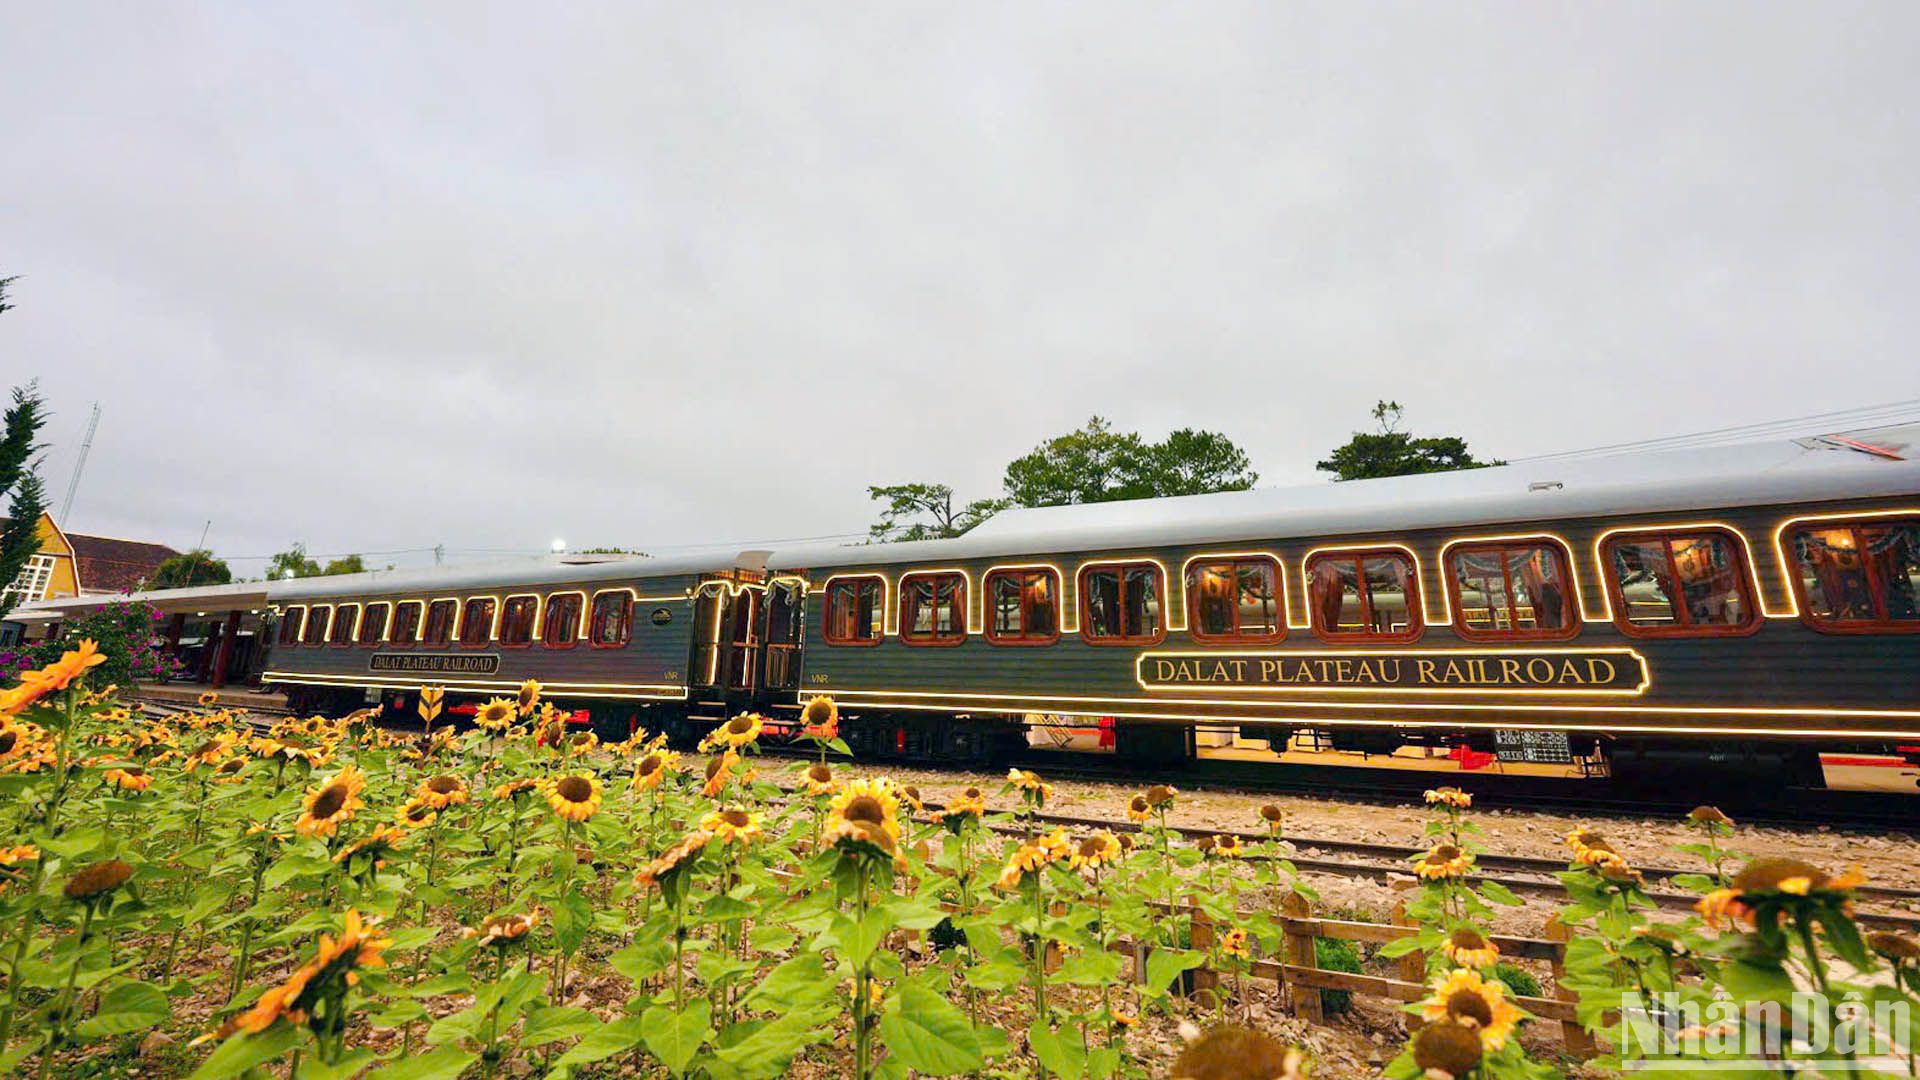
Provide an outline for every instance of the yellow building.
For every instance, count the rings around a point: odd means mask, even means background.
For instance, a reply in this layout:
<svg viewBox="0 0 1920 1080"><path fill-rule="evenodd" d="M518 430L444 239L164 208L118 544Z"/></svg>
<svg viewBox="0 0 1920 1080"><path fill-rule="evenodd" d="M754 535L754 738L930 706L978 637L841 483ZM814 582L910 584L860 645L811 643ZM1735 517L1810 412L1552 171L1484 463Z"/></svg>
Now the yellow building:
<svg viewBox="0 0 1920 1080"><path fill-rule="evenodd" d="M161 544L63 532L48 514L42 514L38 524L41 546L14 581L1 590L17 607L48 599L129 592L141 587L164 560L178 554L174 549Z"/></svg>

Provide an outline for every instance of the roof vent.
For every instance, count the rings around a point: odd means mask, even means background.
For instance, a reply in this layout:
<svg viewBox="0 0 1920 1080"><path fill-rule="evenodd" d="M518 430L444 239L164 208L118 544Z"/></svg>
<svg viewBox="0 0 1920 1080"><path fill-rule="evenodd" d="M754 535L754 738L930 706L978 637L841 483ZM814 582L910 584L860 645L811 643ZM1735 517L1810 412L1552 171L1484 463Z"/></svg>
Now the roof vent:
<svg viewBox="0 0 1920 1080"><path fill-rule="evenodd" d="M1559 481L1534 481L1529 483L1527 489L1530 493L1560 490L1564 489L1564 483Z"/></svg>

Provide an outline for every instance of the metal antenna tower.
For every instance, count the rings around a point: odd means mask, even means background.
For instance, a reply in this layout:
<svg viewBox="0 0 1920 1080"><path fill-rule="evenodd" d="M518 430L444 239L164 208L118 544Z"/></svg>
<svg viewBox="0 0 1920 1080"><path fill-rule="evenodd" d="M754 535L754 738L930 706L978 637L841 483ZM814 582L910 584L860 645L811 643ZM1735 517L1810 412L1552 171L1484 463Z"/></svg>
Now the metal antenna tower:
<svg viewBox="0 0 1920 1080"><path fill-rule="evenodd" d="M97 428L102 410L100 404L97 402L92 404L89 422L57 520L64 526L67 521Z"/></svg>

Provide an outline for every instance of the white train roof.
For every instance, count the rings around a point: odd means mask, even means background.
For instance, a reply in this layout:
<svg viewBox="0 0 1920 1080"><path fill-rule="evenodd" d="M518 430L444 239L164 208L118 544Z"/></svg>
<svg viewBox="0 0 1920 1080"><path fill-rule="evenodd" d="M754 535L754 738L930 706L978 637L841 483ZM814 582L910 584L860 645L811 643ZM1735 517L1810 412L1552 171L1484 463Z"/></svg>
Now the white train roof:
<svg viewBox="0 0 1920 1080"><path fill-rule="evenodd" d="M1137 549L1282 537L1316 537L1491 525L1502 522L1664 512L1748 505L1913 496L1920 488L1920 425L1911 424L1825 436L1597 457L1565 458L1443 473L1174 497L1006 510L955 539L887 544L778 550L769 564L776 568L813 568L1002 557L1057 552ZM1884 449L1901 460L1864 451L1842 440Z"/></svg>

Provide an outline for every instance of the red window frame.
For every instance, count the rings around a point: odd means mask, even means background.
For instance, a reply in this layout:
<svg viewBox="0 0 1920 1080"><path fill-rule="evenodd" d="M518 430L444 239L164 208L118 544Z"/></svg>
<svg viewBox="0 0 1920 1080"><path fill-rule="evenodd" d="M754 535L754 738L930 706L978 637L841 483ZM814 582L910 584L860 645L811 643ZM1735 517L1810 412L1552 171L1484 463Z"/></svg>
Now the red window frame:
<svg viewBox="0 0 1920 1080"><path fill-rule="evenodd" d="M957 571L919 571L903 574L898 580L898 634L902 643L913 647L950 647L963 644L968 634L968 579L965 573ZM909 606L913 598L910 585L922 582L934 582L931 605L937 612L942 591L951 590L951 604L957 619L957 628L948 631L932 630L920 634L912 629L913 621L909 616Z"/></svg>
<svg viewBox="0 0 1920 1080"><path fill-rule="evenodd" d="M1418 640L1425 632L1423 601L1420 588L1417 559L1405 550L1391 547L1377 547L1318 553L1309 557L1303 565L1311 628L1318 639L1331 643L1366 643L1399 644ZM1313 587L1317 568L1326 563L1351 563L1358 583L1365 584L1365 559L1392 558L1406 566L1407 601L1409 620L1407 629L1399 632L1341 631L1327 627L1314 600ZM1363 620L1372 625L1373 603L1370 589L1362 588L1359 593Z"/></svg>
<svg viewBox="0 0 1920 1080"><path fill-rule="evenodd" d="M877 646L885 635L884 624L886 581L881 575L851 575L830 580L824 589L822 635L828 645L863 647ZM871 637L840 635L835 629L840 623L841 606L851 594L855 596L869 588L876 590L878 595L874 598L874 611L880 615L880 625L873 630ZM850 594L849 590L858 590Z"/></svg>
<svg viewBox="0 0 1920 1080"><path fill-rule="evenodd" d="M1052 567L1021 567L992 570L983 579L983 636L992 645L1013 647L1054 645L1060 638L1062 584L1059 572ZM996 629L995 616L998 609L995 599L995 583L1010 579L1018 579L1020 628L1017 634L1002 633ZM1043 635L1032 633L1032 613L1039 605L1035 603L1033 581L1043 579L1049 583L1046 604L1053 611L1051 632Z"/></svg>
<svg viewBox="0 0 1920 1080"><path fill-rule="evenodd" d="M581 592L564 592L549 595L546 599L541 628L541 637L544 647L550 649L566 649L574 647L578 643L586 597ZM556 611L562 612L561 618L567 624L561 640L555 641Z"/></svg>
<svg viewBox="0 0 1920 1080"><path fill-rule="evenodd" d="M1814 521L1794 524L1786 533L1784 549L1788 562L1782 569L1787 576L1803 623L1818 632L1828 634L1905 634L1920 633L1920 619L1898 620L1887 617L1884 603L1890 591L1882 570L1870 559L1862 558L1861 563L1876 611L1873 619L1836 619L1814 615L1809 603L1798 553L1799 542L1806 533L1850 531L1857 552L1861 543L1858 529L1888 526L1920 528L1920 519L1896 514L1887 516L1822 522Z"/></svg>
<svg viewBox="0 0 1920 1080"><path fill-rule="evenodd" d="M493 639L495 616L498 606L498 600L492 597L469 597L464 601L461 610L458 641L461 647L470 648L484 648L491 644ZM483 605L484 617L480 621L486 625L478 640L473 640L469 633L474 607Z"/></svg>
<svg viewBox="0 0 1920 1080"><path fill-rule="evenodd" d="M395 602L389 633L388 647L394 648L410 647L418 643L424 621L424 602L417 600ZM403 612L413 611L413 618L406 628L405 637L401 635Z"/></svg>
<svg viewBox="0 0 1920 1080"><path fill-rule="evenodd" d="M1458 543L1448 545L1443 570L1452 607L1454 630L1464 640L1493 642L1570 640L1581 633L1583 618L1578 597L1578 587L1573 577L1571 560L1565 548L1551 539L1536 539ZM1508 552L1544 550L1550 553L1567 589L1563 599L1566 625L1560 628L1524 630L1519 629L1485 630L1468 626L1465 619L1456 560L1466 554L1499 553L1510 626L1517 620L1511 572L1506 561Z"/></svg>
<svg viewBox="0 0 1920 1080"><path fill-rule="evenodd" d="M301 641L304 646L321 647L326 645L332 607L328 605L311 605L308 610L304 624ZM328 616L320 620L315 620L315 614L325 611Z"/></svg>
<svg viewBox="0 0 1920 1080"><path fill-rule="evenodd" d="M631 642L633 608L634 604L632 593L624 589L598 591L592 598L588 620L588 639L592 648L613 649L626 647ZM617 601L621 606L617 639L612 641L602 641L598 631L601 620L601 604L607 600Z"/></svg>
<svg viewBox="0 0 1920 1080"><path fill-rule="evenodd" d="M381 639L385 636L392 620L393 606L391 602L369 602L364 605L355 636L358 645L362 647L377 647L382 643ZM370 641L368 635L369 617L377 607L383 612L378 632Z"/></svg>
<svg viewBox="0 0 1920 1080"><path fill-rule="evenodd" d="M1285 639L1287 631L1282 569L1277 559L1266 555L1248 555L1216 556L1201 555L1189 561L1183 571L1188 632L1193 640L1205 644L1259 645L1276 643ZM1259 633L1242 633L1240 625L1240 595L1239 572L1243 566L1259 566L1267 571L1276 629ZM1195 614L1200 606L1199 574L1204 570L1224 567L1231 581L1232 595L1230 611L1233 628L1225 633L1211 633L1201 630Z"/></svg>
<svg viewBox="0 0 1920 1080"><path fill-rule="evenodd" d="M337 648L352 647L356 636L361 605L357 602L337 605L334 610L328 636L328 646ZM354 617L350 620L341 618L351 608Z"/></svg>
<svg viewBox="0 0 1920 1080"><path fill-rule="evenodd" d="M1612 610L1614 625L1624 636L1649 639L1747 636L1757 631L1762 623L1751 570L1741 538L1730 529L1718 527L1703 527L1672 530L1631 530L1610 535L1601 544L1599 568ZM1629 607L1617 573L1614 557L1617 545L1629 543L1659 543L1666 556L1668 572L1676 586L1681 580L1672 547L1673 541L1712 537L1725 543L1731 553L1732 570L1737 582L1743 618L1738 624L1693 625L1686 604L1669 595L1677 621L1672 626L1647 626L1632 622Z"/></svg>
<svg viewBox="0 0 1920 1080"><path fill-rule="evenodd" d="M1162 566L1156 562L1136 560L1123 560L1082 566L1076 577L1077 602L1080 636L1086 644L1103 647L1132 647L1157 644L1165 640L1168 620L1166 575ZM1089 632L1091 606L1087 581L1093 574L1115 573L1122 623L1122 634L1111 637L1100 637ZM1128 578L1133 570L1148 570L1153 576L1159 601L1159 611L1154 632L1147 635L1134 634L1126 624Z"/></svg>
<svg viewBox="0 0 1920 1080"><path fill-rule="evenodd" d="M294 646L300 643L304 628L307 609L304 605L289 607L283 611L276 643L283 646ZM295 620L294 612L299 612L299 620Z"/></svg>
<svg viewBox="0 0 1920 1080"><path fill-rule="evenodd" d="M449 598L431 601L427 606L422 622L420 641L423 646L445 648L452 644L454 640L453 630L461 607L459 600ZM435 635L435 613L438 609L447 612L439 625L440 635Z"/></svg>
<svg viewBox="0 0 1920 1080"><path fill-rule="evenodd" d="M540 598L533 593L505 596L501 602L498 626L498 643L503 648L528 648L533 643L540 610ZM524 619L520 619L520 612L524 612Z"/></svg>

